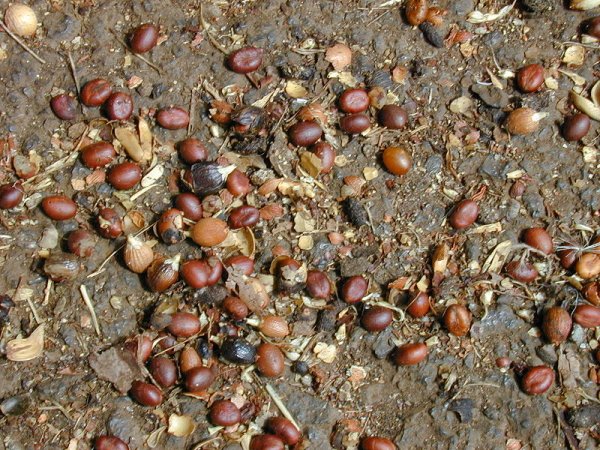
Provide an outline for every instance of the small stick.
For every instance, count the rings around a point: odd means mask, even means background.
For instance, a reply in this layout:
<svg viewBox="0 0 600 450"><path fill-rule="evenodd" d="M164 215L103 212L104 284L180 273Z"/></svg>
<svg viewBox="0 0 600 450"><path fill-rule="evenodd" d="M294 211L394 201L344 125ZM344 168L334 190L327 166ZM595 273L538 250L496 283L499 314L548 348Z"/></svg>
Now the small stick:
<svg viewBox="0 0 600 450"><path fill-rule="evenodd" d="M40 57L29 47L14 34L11 32L2 20L0 20L0 27L12 38L24 49L30 54L38 61L43 64L46 64L46 61Z"/></svg>
<svg viewBox="0 0 600 450"><path fill-rule="evenodd" d="M97 318L91 298L89 296L85 285L80 285L80 291L83 299L92 317L92 321L97 335L101 335L99 324Z"/></svg>
<svg viewBox="0 0 600 450"><path fill-rule="evenodd" d="M43 305L45 305L48 303L49 299L52 289L52 285L53 283L51 279L49 278L48 278L46 287L44 292L44 296Z"/></svg>
<svg viewBox="0 0 600 450"><path fill-rule="evenodd" d="M191 92L190 107L189 116L190 114L190 120L188 125L187 134L189 136L192 134L194 126L194 119L195 115L194 112L196 104L196 96L197 88L192 88Z"/></svg>
<svg viewBox="0 0 600 450"><path fill-rule="evenodd" d="M205 20L203 14L203 9L202 2L199 7L199 12L201 24L207 35L212 44L220 51L225 54L228 54L228 50L220 44L212 34L210 31L208 23Z"/></svg>
<svg viewBox="0 0 600 450"><path fill-rule="evenodd" d="M71 70L72 76L74 80L78 96L79 96L80 92L80 86L74 61L70 52L67 52L67 55L69 63Z"/></svg>
<svg viewBox="0 0 600 450"><path fill-rule="evenodd" d="M144 62L152 68L162 75L162 69L161 69L146 58L142 56L139 54L129 51L129 48L125 42L119 38L113 30L111 30L111 34L112 33L115 40L125 47L126 50L130 52L130 53Z"/></svg>

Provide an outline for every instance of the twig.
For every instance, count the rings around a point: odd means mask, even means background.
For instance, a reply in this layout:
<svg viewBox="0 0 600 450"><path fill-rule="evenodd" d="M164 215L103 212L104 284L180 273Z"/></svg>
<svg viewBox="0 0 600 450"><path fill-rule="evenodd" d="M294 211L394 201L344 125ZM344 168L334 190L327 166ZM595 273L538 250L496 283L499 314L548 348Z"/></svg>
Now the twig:
<svg viewBox="0 0 600 450"><path fill-rule="evenodd" d="M74 80L78 97L80 93L80 85L74 61L70 52L67 52L67 55L69 63L71 70L72 76Z"/></svg>
<svg viewBox="0 0 600 450"><path fill-rule="evenodd" d="M117 36L117 34L112 30L110 30L113 35L113 36L121 45L134 56L138 58L162 75L162 69L157 66L147 59L139 54L130 51L129 48L125 42Z"/></svg>
<svg viewBox="0 0 600 450"><path fill-rule="evenodd" d="M203 6L200 2L199 8L199 12L201 24L207 35L212 44L220 51L225 54L228 54L228 50L217 41L210 31L210 28L208 24L205 20L203 14Z"/></svg>
<svg viewBox="0 0 600 450"><path fill-rule="evenodd" d="M44 291L44 296L43 305L45 305L48 303L49 299L52 289L53 282L52 281L49 277Z"/></svg>
<svg viewBox="0 0 600 450"><path fill-rule="evenodd" d="M86 287L82 284L80 287L80 292L85 303L92 317L92 321L96 332L99 337L101 334L99 324L97 318L92 301L88 294Z"/></svg>
<svg viewBox="0 0 600 450"><path fill-rule="evenodd" d="M212 437L200 442L194 446L192 450L196 450L200 449L206 445L216 440L220 439L220 436L214 436L216 437Z"/></svg>
<svg viewBox="0 0 600 450"><path fill-rule="evenodd" d="M0 27L12 38L24 49L30 54L38 61L43 64L46 64L46 61L40 57L29 47L14 34L10 31L2 20L0 20Z"/></svg>
<svg viewBox="0 0 600 450"><path fill-rule="evenodd" d="M280 410L284 417L291 421L295 427L299 430L301 429L283 402L281 398L275 390L270 384L266 383L265 382L264 387L267 392L271 397L276 405Z"/></svg>
<svg viewBox="0 0 600 450"><path fill-rule="evenodd" d="M196 105L196 95L197 89L199 86L192 88L191 92L190 107L189 116L190 114L190 120L188 125L187 134L189 136L192 134L194 126L195 109Z"/></svg>

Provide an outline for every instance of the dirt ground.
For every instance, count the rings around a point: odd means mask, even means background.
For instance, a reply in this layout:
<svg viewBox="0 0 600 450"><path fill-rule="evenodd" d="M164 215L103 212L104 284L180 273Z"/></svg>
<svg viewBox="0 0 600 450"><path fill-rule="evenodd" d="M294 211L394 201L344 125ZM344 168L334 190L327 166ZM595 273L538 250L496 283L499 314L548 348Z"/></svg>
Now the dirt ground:
<svg viewBox="0 0 600 450"><path fill-rule="evenodd" d="M466 20L471 11L496 12L510 1L440 0L431 4L449 10L437 32L444 39L453 29L471 32L472 40L438 48L429 44L420 30L405 23L401 3L380 0L340 1L251 0L202 2L203 25L198 1L30 0L40 23L37 36L25 41L47 64L41 64L0 31L0 141L12 137L15 148L3 147L0 184L15 180L10 159L16 154L39 158L40 174L25 184L25 201L17 208L0 212L0 293L14 298L0 341L0 449L90 449L96 436L108 433L119 436L133 449L247 448L247 435L257 433L265 418L279 411L264 385L269 382L303 430L303 449L356 448L359 437L375 435L392 439L400 449L598 449L600 433L600 386L589 379L600 331L575 325L566 343L550 345L540 333L540 318L546 307L559 305L571 310L582 298L555 256L533 257L542 275L530 285L511 281L500 268L485 268L489 257L504 240L516 244L523 228L545 226L556 242L586 243L599 228L600 194L597 122L581 142L565 142L559 131L564 115L572 110L567 96L580 76L586 89L597 81L598 42L581 46L580 23L597 11L571 12L562 1L523 1L502 18L477 25ZM249 402L254 408L245 424L224 434L207 422L207 400L184 395L180 386L165 391L165 401L157 409L140 406L116 388L119 377L130 377L118 351L127 338L151 329L150 318L157 304L173 298L180 310L211 314L224 297L222 285L194 293L180 281L164 294L150 292L143 278L125 268L120 253L94 272L125 240L98 239L93 256L81 260L83 267L75 280L50 284L42 269L45 256L65 250L65 235L81 226L93 229L98 208L107 204L150 225L171 203L183 165L173 146L188 135L188 130L168 131L153 123L154 108L175 104L191 111L191 134L206 143L212 160L234 150L226 126L217 128L208 111L215 92L236 107L251 104L271 94L287 111L266 141L264 152L228 160L243 168L257 187L274 177L307 183L315 196L253 193L250 201L258 207L274 203L283 205L283 214L254 227L256 272L267 275L274 256L284 251L310 268L325 269L335 282L360 273L370 278L370 302L389 301L397 307L393 324L381 333L369 333L358 324L361 310L336 299L324 306L301 297L272 294L271 311L287 317L292 331L282 345L291 352L303 341L308 346L301 352L311 368L307 375L292 372L290 359L284 377L269 381L223 362L214 391ZM76 92L74 72L79 84L100 76L133 96L136 114L145 114L156 139L154 163L165 169L155 186L131 201L130 196L142 188L123 193L88 178L92 172L77 159L78 145L91 129L104 127L97 108L85 108L74 121L59 121L48 106L50 98L61 91ZM409 124L398 132L374 127L364 135L347 136L338 129L335 109L337 96L352 83L364 87L383 86L409 113ZM331 113L330 131L339 155L332 173L314 179L298 169L300 149L288 144L285 132L301 107L318 99ZM433 311L420 320L402 313L406 293L390 298L388 285L395 280L432 280L431 254L443 242L451 248L449 270L432 293ZM507 357L521 365L547 364L555 369L556 381L547 394L531 396L521 391L517 373L496 366L497 357ZM213 40L228 52L247 44L265 49L264 62L253 80L226 69L225 56ZM145 56L160 72L133 55L120 43L134 27L147 21L161 26L160 44ZM526 136L508 136L502 125L508 112L523 105L548 114L538 131ZM30 361L16 362L4 358L7 341L30 335L42 322L45 330L43 355ZM478 222L465 231L453 231L445 220L454 203L482 192ZM506 74L535 61L546 68L546 85L539 93L521 94ZM76 218L58 223L45 216L38 205L45 195L63 193L79 203ZM445 330L440 318L449 303L463 303L474 315L468 336L456 338ZM405 146L415 159L411 172L400 178L387 172L380 161L381 149L393 144ZM396 344L426 340L430 356L418 366L396 367L388 357ZM342 193L350 175L364 181L356 197L366 224L350 215ZM335 72L324 51L339 42L352 48L352 65ZM191 435L177 438L165 431L171 414L189 415L197 426ZM156 252L188 258L201 255L199 247L189 240L170 246L158 242ZM262 338L247 324L228 325L224 318L219 329L226 334L232 328L255 344ZM99 336L79 290L86 286L99 322ZM586 53L580 62L563 63L564 51L574 45ZM285 93L290 79L307 89L298 99ZM321 343L336 351L332 363L314 347ZM518 178L526 183L522 196L514 197L509 191ZM57 230L58 240L44 249L42 236ZM454 99L469 99L467 107L456 112ZM331 243L330 232L342 233L343 243ZM205 347L206 335L188 344ZM269 75L271 83L253 83Z"/></svg>

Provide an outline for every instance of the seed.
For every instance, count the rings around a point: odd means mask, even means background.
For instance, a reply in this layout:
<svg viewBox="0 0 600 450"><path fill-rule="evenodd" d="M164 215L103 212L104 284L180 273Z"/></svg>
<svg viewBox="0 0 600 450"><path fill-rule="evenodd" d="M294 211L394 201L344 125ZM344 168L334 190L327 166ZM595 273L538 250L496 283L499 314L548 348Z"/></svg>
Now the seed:
<svg viewBox="0 0 600 450"><path fill-rule="evenodd" d="M378 113L379 124L384 127L391 129L399 129L403 128L406 124L408 120L408 115L406 111L399 106L395 105L384 105Z"/></svg>
<svg viewBox="0 0 600 450"><path fill-rule="evenodd" d="M335 163L336 153L334 149L329 143L323 142L317 142L312 148L313 153L320 159L321 163L321 173L330 173Z"/></svg>
<svg viewBox="0 0 600 450"><path fill-rule="evenodd" d="M405 8L405 13L406 19L409 24L413 26L417 26L424 22L427 16L428 7L427 0L407 0Z"/></svg>
<svg viewBox="0 0 600 450"><path fill-rule="evenodd" d="M221 356L228 361L235 364L247 365L255 363L256 358L256 351L255 347L245 340L241 338L229 338L224 340L224 341L220 348Z"/></svg>
<svg viewBox="0 0 600 450"><path fill-rule="evenodd" d="M269 343L261 343L257 349L257 353L256 366L260 373L265 376L271 378L276 378L283 375L285 369L284 356L281 350L276 345Z"/></svg>
<svg viewBox="0 0 600 450"><path fill-rule="evenodd" d="M207 367L200 366L198 367L194 367L185 372L185 389L189 392L197 392L204 391L210 387L215 380L216 376L211 369Z"/></svg>
<svg viewBox="0 0 600 450"><path fill-rule="evenodd" d="M361 321L363 328L370 332L378 332L383 330L391 324L393 320L393 314L391 309L380 306L374 306L364 312Z"/></svg>
<svg viewBox="0 0 600 450"><path fill-rule="evenodd" d="M548 341L554 344L558 344L565 341L568 337L570 333L572 325L571 316L566 309L559 307L552 307L547 310L542 321L542 329Z"/></svg>
<svg viewBox="0 0 600 450"><path fill-rule="evenodd" d="M301 433L291 421L283 417L272 417L266 420L265 428L272 433L277 436L287 445L292 446L298 443L301 437Z"/></svg>
<svg viewBox="0 0 600 450"><path fill-rule="evenodd" d="M539 91L543 85L544 81L544 68L538 64L530 64L520 69L517 74L516 79L517 85L522 92L529 93Z"/></svg>
<svg viewBox="0 0 600 450"><path fill-rule="evenodd" d="M301 121L294 124L288 131L288 136L291 143L296 146L309 146L317 142L321 137L323 132L319 124L313 121Z"/></svg>
<svg viewBox="0 0 600 450"><path fill-rule="evenodd" d="M195 243L201 246L210 247L218 245L225 240L228 234L228 230L227 223L217 218L210 217L198 220L191 231L191 236Z"/></svg>
<svg viewBox="0 0 600 450"><path fill-rule="evenodd" d="M506 265L505 270L508 275L512 278L516 280L524 283L528 283L533 281L538 277L538 272L534 266L530 263L525 261L512 261Z"/></svg>
<svg viewBox="0 0 600 450"><path fill-rule="evenodd" d="M184 161L189 164L194 164L201 161L205 161L208 157L208 151L204 145L199 139L193 138L188 138L178 143L178 150L180 158Z"/></svg>
<svg viewBox="0 0 600 450"><path fill-rule="evenodd" d="M532 227L534 228L529 228L523 231L522 238L523 242L530 246L535 248L539 250L548 255L554 252L554 248L552 238L548 232L544 228L538 227Z"/></svg>
<svg viewBox="0 0 600 450"><path fill-rule="evenodd" d="M264 317L261 321L259 325L259 329L265 336L277 339L281 339L285 337L289 334L289 327L287 321L282 317L273 315L269 315Z"/></svg>
<svg viewBox="0 0 600 450"><path fill-rule="evenodd" d="M256 70L261 66L264 50L256 47L245 47L231 53L227 59L227 65L232 71L241 74L246 74Z"/></svg>
<svg viewBox="0 0 600 450"><path fill-rule="evenodd" d="M154 253L151 246L141 239L129 234L127 237L127 242L124 251L124 261L129 269L136 273L143 273L150 265L154 259Z"/></svg>
<svg viewBox="0 0 600 450"><path fill-rule="evenodd" d="M104 141L100 141L89 145L81 150L81 157L82 161L86 167L93 169L105 166L111 163L116 156L116 152L112 144Z"/></svg>
<svg viewBox="0 0 600 450"><path fill-rule="evenodd" d="M527 186L525 182L519 179L513 183L513 184L510 189L509 193L512 198L521 198L525 191Z"/></svg>
<svg viewBox="0 0 600 450"><path fill-rule="evenodd" d="M109 435L104 435L96 438L94 442L94 450L129 450L129 446L123 441L119 438L115 436Z"/></svg>
<svg viewBox="0 0 600 450"><path fill-rule="evenodd" d="M172 258L166 259L161 256L157 256L147 269L146 274L147 283L151 290L155 292L163 292L177 282L179 278L179 267L180 255L176 255Z"/></svg>
<svg viewBox="0 0 600 450"><path fill-rule="evenodd" d="M114 239L118 237L123 234L123 223L120 217L116 211L112 208L102 208L99 212L98 218L99 234L103 237L109 239Z"/></svg>
<svg viewBox="0 0 600 450"><path fill-rule="evenodd" d="M205 261L195 259L187 261L181 265L181 276L187 285L195 289L200 289L208 286L208 278L210 273L210 269Z"/></svg>
<svg viewBox="0 0 600 450"><path fill-rule="evenodd" d="M174 385L177 380L177 369L175 363L170 359L166 357L155 357L150 361L149 370L152 376L161 387L166 388Z"/></svg>
<svg viewBox="0 0 600 450"><path fill-rule="evenodd" d="M194 368L200 367L202 364L202 360L198 353L194 348L190 347L186 347L181 351L179 359L179 365L181 372L185 374L189 371Z"/></svg>
<svg viewBox="0 0 600 450"><path fill-rule="evenodd" d="M331 283L328 277L324 272L317 270L310 270L307 272L306 289L310 296L317 299L327 299L330 297L332 288L331 287Z"/></svg>
<svg viewBox="0 0 600 450"><path fill-rule="evenodd" d="M568 269L572 269L577 261L577 254L575 250L569 249L564 250L560 250L556 253L559 256L560 262L563 268Z"/></svg>
<svg viewBox="0 0 600 450"><path fill-rule="evenodd" d="M358 134L363 132L370 128L370 119L366 114L362 113L358 113L356 114L351 114L341 117L339 121L340 128L347 133L352 134Z"/></svg>
<svg viewBox="0 0 600 450"><path fill-rule="evenodd" d="M582 138L587 135L590 129L591 124L590 120L588 116L582 113L578 113L566 117L562 127L562 133L564 138L568 141L578 141Z"/></svg>
<svg viewBox="0 0 600 450"><path fill-rule="evenodd" d="M342 287L342 296L343 300L350 304L352 304L360 302L366 294L368 289L368 283L366 279L359 275L348 278L345 282Z"/></svg>
<svg viewBox="0 0 600 450"><path fill-rule="evenodd" d="M7 184L0 186L0 209L10 209L18 206L21 202L24 196L24 191L20 182L15 183Z"/></svg>
<svg viewBox="0 0 600 450"><path fill-rule="evenodd" d="M132 51L139 54L144 53L149 51L157 45L158 37L158 28L152 24L148 23L139 26L134 30L130 38L130 46Z"/></svg>
<svg viewBox="0 0 600 450"><path fill-rule="evenodd" d="M107 116L110 120L128 120L131 116L133 112L133 102L132 98L129 94L122 92L113 92L108 98L104 104L104 108Z"/></svg>
<svg viewBox="0 0 600 450"><path fill-rule="evenodd" d="M243 320L248 316L249 310L246 304L240 299L236 297L229 296L224 299L222 306L224 310L229 316L235 320Z"/></svg>
<svg viewBox="0 0 600 450"><path fill-rule="evenodd" d="M186 128L188 126L190 119L188 112L182 108L174 106L170 106L159 110L156 116L156 120L159 125L164 128L170 130L174 130Z"/></svg>
<svg viewBox="0 0 600 450"><path fill-rule="evenodd" d="M133 399L139 403L144 406L157 406L161 404L163 399L161 391L155 386L151 384L137 380L132 383L132 386L129 393Z"/></svg>
<svg viewBox="0 0 600 450"><path fill-rule="evenodd" d="M4 21L8 29L18 36L27 37L35 35L38 21L34 10L30 7L24 4L14 3L7 8L4 14Z"/></svg>
<svg viewBox="0 0 600 450"><path fill-rule="evenodd" d="M227 177L233 170L235 166L221 166L214 162L202 161L192 165L191 170L191 190L202 197L211 194L217 193L225 184Z"/></svg>
<svg viewBox="0 0 600 450"><path fill-rule="evenodd" d="M67 240L67 246L70 252L78 256L83 257L88 257L92 255L94 251L96 244L96 240L93 234L86 230L82 229L78 229L70 233Z"/></svg>
<svg viewBox="0 0 600 450"><path fill-rule="evenodd" d="M76 203L66 196L60 195L53 195L44 198L41 203L42 209L47 216L54 220L67 220L73 218L77 212L77 207Z"/></svg>
<svg viewBox="0 0 600 450"><path fill-rule="evenodd" d="M51 99L50 105L52 110L57 117L62 120L74 120L77 116L77 102L75 98L68 94L59 94Z"/></svg>
<svg viewBox="0 0 600 450"><path fill-rule="evenodd" d="M252 206L248 205L242 205L232 210L229 216L228 221L229 226L233 229L237 229L245 227L251 227L255 226L258 222L260 218L260 213L258 209Z"/></svg>
<svg viewBox="0 0 600 450"><path fill-rule="evenodd" d="M138 353L139 355L139 362L144 363L148 360L152 353L152 340L148 336L144 335L140 335L129 340L125 343L124 348L132 353L135 358L138 359Z"/></svg>
<svg viewBox="0 0 600 450"><path fill-rule="evenodd" d="M170 245L175 244L181 241L185 238L183 231L184 226L183 217L183 213L179 210L175 208L170 208L163 213L156 224L156 232L161 239L167 244Z"/></svg>
<svg viewBox="0 0 600 450"><path fill-rule="evenodd" d="M15 173L20 179L25 180L31 178L36 175L39 171L39 167L38 163L32 160L27 156L21 154L17 154L12 158L12 162L14 169Z"/></svg>
<svg viewBox="0 0 600 450"><path fill-rule="evenodd" d="M128 190L134 187L142 178L142 172L141 168L138 164L131 162L124 162L113 166L112 166L107 175L107 180L116 190Z"/></svg>
<svg viewBox="0 0 600 450"><path fill-rule="evenodd" d="M174 206L183 213L185 218L190 219L188 220L196 221L202 218L202 205L200 200L195 194L191 193L182 193L177 195L174 202Z"/></svg>
<svg viewBox="0 0 600 450"><path fill-rule="evenodd" d="M594 328L600 326L600 308L595 306L589 305L578 305L575 309L573 316L573 320L581 326L585 328Z"/></svg>
<svg viewBox="0 0 600 450"><path fill-rule="evenodd" d="M274 435L268 434L261 434L252 436L250 443L249 450L284 450L285 448L284 442L278 437Z"/></svg>
<svg viewBox="0 0 600 450"><path fill-rule="evenodd" d="M521 386L524 392L530 395L535 395L544 393L552 386L555 376L554 371L549 367L542 365L538 366L530 367L525 373L521 381Z"/></svg>
<svg viewBox="0 0 600 450"><path fill-rule="evenodd" d="M600 306L600 282L596 281L594 282L590 282L584 285L582 292L585 298L591 303L596 306Z"/></svg>
<svg viewBox="0 0 600 450"><path fill-rule="evenodd" d="M581 278L586 279L590 279L595 277L600 274L600 254L594 253L585 253L580 256L575 265L575 269L577 273Z"/></svg>
<svg viewBox="0 0 600 450"><path fill-rule="evenodd" d="M479 212L479 206L474 200L466 199L459 202L455 207L448 219L449 223L454 229L461 230L471 226L477 219Z"/></svg>
<svg viewBox="0 0 600 450"><path fill-rule="evenodd" d="M506 128L512 135L522 135L529 134L536 131L539 127L541 120L549 114L545 113L539 113L530 108L523 107L516 109L509 113L505 123Z"/></svg>
<svg viewBox="0 0 600 450"><path fill-rule="evenodd" d="M393 354L393 360L396 365L414 365L418 364L425 359L428 353L428 348L426 344L422 343L409 343L397 347Z"/></svg>
<svg viewBox="0 0 600 450"><path fill-rule="evenodd" d="M448 331L456 336L464 336L469 332L472 319L472 315L466 307L458 304L453 304L448 307L445 312L443 317L444 325Z"/></svg>
<svg viewBox="0 0 600 450"><path fill-rule="evenodd" d="M423 317L427 314L430 309L430 300L429 296L424 292L419 292L411 301L408 306L406 311L414 318L419 318Z"/></svg>
<svg viewBox="0 0 600 450"><path fill-rule="evenodd" d="M236 255L228 258L224 261L224 265L230 270L234 270L242 274L247 276L251 275L254 271L254 261L253 259L243 255Z"/></svg>
<svg viewBox="0 0 600 450"><path fill-rule="evenodd" d="M369 106L369 98L367 92L363 89L346 89L340 96L338 102L341 110L346 113L359 113L367 110Z"/></svg>
<svg viewBox="0 0 600 450"><path fill-rule="evenodd" d="M508 368L512 365L512 361L510 358L506 357L500 357L495 360L495 362L497 367L499 368L503 368L507 369Z"/></svg>
<svg viewBox="0 0 600 450"><path fill-rule="evenodd" d="M594 37L600 40L600 16L589 19L584 22L582 29L584 33Z"/></svg>
<svg viewBox="0 0 600 450"><path fill-rule="evenodd" d="M103 79L95 79L86 83L81 90L80 95L80 100L85 106L92 107L100 107L108 98L112 92L112 87L108 81Z"/></svg>
<svg viewBox="0 0 600 450"><path fill-rule="evenodd" d="M210 408L209 419L212 424L219 426L226 426L224 427L235 425L241 421L241 413L237 406L232 402L228 400L220 400L213 403Z"/></svg>
<svg viewBox="0 0 600 450"><path fill-rule="evenodd" d="M170 323L167 328L170 333L177 337L188 338L198 333L201 328L200 320L196 315L186 312L180 312L172 314Z"/></svg>
<svg viewBox="0 0 600 450"><path fill-rule="evenodd" d="M43 268L44 272L51 280L56 282L69 281L75 279L78 275L81 269L81 266L78 259L74 255L58 253L54 253L45 262Z"/></svg>
<svg viewBox="0 0 600 450"><path fill-rule="evenodd" d="M401 176L406 174L412 166L412 157L404 148L392 146L385 149L382 156L383 162L387 170L393 174Z"/></svg>
<svg viewBox="0 0 600 450"><path fill-rule="evenodd" d="M236 169L227 177L226 185L227 189L232 195L236 196L241 196L245 195L251 191L252 187L250 183L250 179L242 172Z"/></svg>

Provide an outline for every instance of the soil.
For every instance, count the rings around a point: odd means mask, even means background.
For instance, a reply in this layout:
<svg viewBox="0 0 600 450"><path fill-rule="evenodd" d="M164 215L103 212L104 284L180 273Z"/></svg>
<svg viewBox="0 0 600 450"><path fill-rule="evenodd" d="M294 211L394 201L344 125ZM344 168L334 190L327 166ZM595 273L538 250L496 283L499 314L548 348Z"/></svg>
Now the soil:
<svg viewBox="0 0 600 450"><path fill-rule="evenodd" d="M273 257L285 251L310 268L326 269L334 281L361 273L370 279L370 303L388 300L401 310L405 294L388 299L388 284L403 277L432 279L431 256L436 246L446 242L451 249L448 272L432 293L434 311L421 320L397 312L392 326L379 333L368 333L355 319L362 310L333 299L326 308L302 300L301 294L273 295L272 311L288 317L292 331L284 346L292 351L303 336L315 336L303 354L311 370L302 376L287 367L284 377L270 382L304 432L303 448L355 448L362 436L385 436L402 449L597 448L600 434L599 387L588 376L600 331L575 325L569 339L558 347L547 343L538 328L543 310L558 304L570 310L582 299L555 257L530 256L543 272L533 284L512 283L500 270L485 271L485 262L500 242L517 243L523 228L545 226L556 242L585 243L598 230L600 206L599 157L582 152L584 145L593 150L600 130L596 121L582 142L565 142L559 131L564 115L572 109L567 100L574 80L559 69L577 73L589 87L597 80L597 43L589 44L583 62L572 68L561 62L569 42L580 41L579 24L594 13L569 11L562 2L523 1L505 17L478 25L465 20L471 11L497 11L511 1L439 0L436 5L449 10L440 28L424 32L406 24L400 3L375 0L329 2L284 0L203 2L203 14L212 36L227 52L248 44L265 49L264 63L253 79L231 72L201 22L199 2L148 0L138 2L81 0L29 1L40 23L37 36L25 41L47 64L40 64L5 34L0 34L0 139L13 138L14 149L4 145L0 182L14 181L10 159L16 154L39 156L40 174L26 184L26 202L0 214L0 291L16 301L1 332L0 351L4 356L8 341L30 335L42 321L45 327L43 355L30 361L13 362L0 355L0 449L90 449L96 436L114 433L135 449L153 448L248 448L244 436L258 431L266 417L280 413L259 376L241 376L242 368L221 364L222 375L208 398L187 397L179 387L168 391L160 408L141 407L126 395L130 382L140 377L140 368L121 349L125 340L149 328L154 307L171 298L184 310L209 313L224 297L217 287L194 293L181 282L162 295L150 292L143 278L127 270L118 252L97 275L90 277L124 240L99 239L91 257L82 260L83 269L72 282L49 283L41 267L47 254L65 250L65 235L81 226L92 229L100 205L114 206L122 215L136 211L150 225L170 206L183 164L177 157L174 144L191 134L206 143L212 160L232 150L226 126L216 130L209 112L212 86L234 106L249 105L279 89L276 99L287 111L268 137L266 152L241 160L256 187L276 176L308 183L315 196L251 195L254 205L283 204L283 215L256 226L256 273L268 274ZM60 121L49 108L49 99L61 91L76 92L70 54L79 84L101 76L132 95L137 113L147 116L156 140L154 163L165 169L156 185L131 203L129 194L115 192L106 182L89 183L90 172L77 158L78 145L92 128L102 129L98 108L84 108L73 122ZM344 136L333 119L329 129L339 152L335 169L315 181L298 170L299 149L287 144L285 132L302 106L316 98L333 112L336 98L347 86L325 58L325 50L339 42L352 49L352 64L345 68L361 87L383 86L409 113L409 126L397 132L376 127L361 136ZM207 403L219 396L242 398L254 405L254 415L237 430L215 431L207 421ZM520 389L518 370L500 370L494 361L506 356L520 365L546 364L556 369L556 382L545 395L529 396ZM161 26L161 44L145 55L161 73L133 55L120 43L135 26L149 21ZM501 126L509 111L524 105L549 114L538 131L526 136L509 136ZM537 93L522 95L504 73L534 62L546 67L547 86ZM468 230L455 233L445 221L454 203L482 192L478 222ZM440 319L447 305L458 302L466 305L475 317L469 336L459 338L446 332ZM80 207L75 220L51 221L38 206L44 196L58 193L74 198ZM412 171L400 178L387 172L379 159L382 148L392 144L405 146L415 159ZM155 109L169 104L191 109L191 130L167 131L152 122ZM388 356L397 344L427 340L430 356L418 366L395 367ZM365 177L364 168L377 168L377 176L365 182L350 208L341 196L348 176ZM188 437L172 437L164 428L173 413L192 416L197 428ZM189 240L170 246L158 242L155 250L166 255L200 256L200 249ZM470 41L439 48L427 42L447 35L452 26L473 33ZM300 100L281 93L287 80L296 80L309 91ZM333 346L336 358L328 364L313 351L317 342ZM86 286L99 322L100 336L79 291ZM473 101L462 114L450 111L451 102L461 96ZM509 192L517 177L526 182L524 194L515 198ZM254 344L261 338L247 325L234 325ZM58 241L44 250L39 240L56 229ZM330 232L344 234L344 243L332 244ZM298 245L301 235L312 237L312 246ZM268 75L273 79L257 89L254 83ZM306 221L314 223L308 232L297 231ZM223 333L235 326L222 324Z"/></svg>

